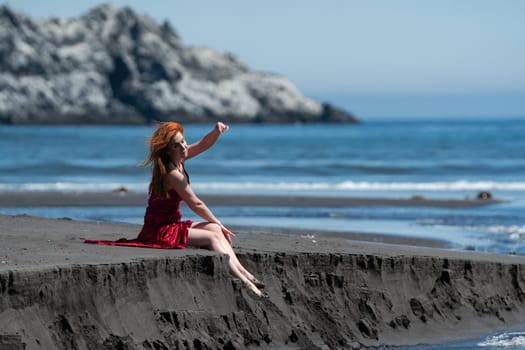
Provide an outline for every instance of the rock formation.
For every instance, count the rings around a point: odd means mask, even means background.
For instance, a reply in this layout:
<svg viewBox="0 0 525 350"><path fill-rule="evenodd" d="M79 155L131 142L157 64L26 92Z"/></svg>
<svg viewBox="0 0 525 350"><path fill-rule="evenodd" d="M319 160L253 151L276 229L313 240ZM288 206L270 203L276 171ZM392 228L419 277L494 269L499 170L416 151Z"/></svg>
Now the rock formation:
<svg viewBox="0 0 525 350"><path fill-rule="evenodd" d="M522 323L525 297L523 265L469 260L451 260L432 257L397 256L387 257L360 254L286 253L269 253L239 254L243 264L264 277L271 299L258 299L242 288L240 280L231 280L227 257L204 252L177 258L138 259L132 262L110 264L70 265L0 271L0 341L11 345L10 349L258 349L358 349L388 345L412 345L422 342L457 339L477 328L482 332Z"/></svg>
<svg viewBox="0 0 525 350"><path fill-rule="evenodd" d="M266 284L267 298L257 298L230 274L227 256L200 249L173 250L99 246L83 244L84 239L112 239L135 236L141 225L135 225L0 215L2 243L0 247L0 349L116 349L133 350L204 349L355 349L442 343L476 338L502 330L521 329L525 318L525 257L496 255L481 253L354 241L318 234L314 240L304 235L272 234L254 228L236 230L235 249L242 263Z"/></svg>
<svg viewBox="0 0 525 350"><path fill-rule="evenodd" d="M231 122L357 122L352 115L333 106L307 98L287 79L280 75L250 71L246 64L233 55L206 48L185 46L169 22L158 24L151 17L138 15L131 9L102 5L77 18L63 19L35 20L23 14L14 12L6 6L0 7L0 122L15 124L118 124L138 124L175 119L184 122L211 122L218 119Z"/></svg>

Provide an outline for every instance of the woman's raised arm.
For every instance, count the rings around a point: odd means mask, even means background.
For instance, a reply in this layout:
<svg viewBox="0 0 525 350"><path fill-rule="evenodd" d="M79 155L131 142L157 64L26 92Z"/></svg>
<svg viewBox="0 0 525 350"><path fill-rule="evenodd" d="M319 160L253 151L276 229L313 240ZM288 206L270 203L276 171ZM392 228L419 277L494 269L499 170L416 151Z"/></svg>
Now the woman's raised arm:
<svg viewBox="0 0 525 350"><path fill-rule="evenodd" d="M196 156L210 148L224 132L228 130L229 126L221 122L217 122L213 130L207 134L200 140L188 146L188 154L187 158L191 158Z"/></svg>

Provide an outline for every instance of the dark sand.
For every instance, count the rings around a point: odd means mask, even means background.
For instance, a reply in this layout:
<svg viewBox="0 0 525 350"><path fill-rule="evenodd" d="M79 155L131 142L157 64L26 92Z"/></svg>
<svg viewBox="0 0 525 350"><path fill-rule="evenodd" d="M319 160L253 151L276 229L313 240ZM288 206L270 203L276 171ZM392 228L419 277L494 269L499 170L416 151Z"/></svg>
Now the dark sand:
<svg viewBox="0 0 525 350"><path fill-rule="evenodd" d="M452 208L475 207L493 204L502 202L496 199L483 200L475 199L427 199L423 197L403 198L396 199L388 198L350 198L328 197L311 197L264 195L201 195L201 199L210 206L284 206L307 207L349 207L372 206L403 206ZM147 199L146 194L132 192L117 191L109 193L85 192L78 193L72 192L0 192L0 207L22 207L49 206L53 207L68 206L88 207L93 206L145 206Z"/></svg>
<svg viewBox="0 0 525 350"><path fill-rule="evenodd" d="M234 245L242 262L266 283L269 299L256 298L229 275L226 256L203 250L166 250L90 245L82 243L84 239L134 238L141 227L136 225L81 222L65 219L44 219L26 216L0 216L0 349L136 349L234 349L255 348L278 349L327 349L443 342L481 336L499 329L510 329L525 322L525 257L485 254L425 247L440 242L415 242L415 247L409 238L392 244L385 243L389 237L375 236L379 243L348 239L346 234L318 234L314 232L238 227ZM353 239L365 239L367 234L354 233Z"/></svg>

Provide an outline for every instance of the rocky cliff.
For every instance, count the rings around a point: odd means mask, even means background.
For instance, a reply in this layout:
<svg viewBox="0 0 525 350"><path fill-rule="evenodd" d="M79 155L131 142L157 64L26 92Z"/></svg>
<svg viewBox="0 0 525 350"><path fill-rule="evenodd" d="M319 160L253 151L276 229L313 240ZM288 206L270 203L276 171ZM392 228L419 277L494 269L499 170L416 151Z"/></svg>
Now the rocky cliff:
<svg viewBox="0 0 525 350"><path fill-rule="evenodd" d="M230 122L357 122L352 115L335 107L306 98L288 79L279 75L252 71L234 55L205 48L185 46L169 22L158 24L151 17L139 15L129 8L119 8L108 5L102 5L77 18L38 21L4 6L0 8L0 122L13 124L78 123L136 124L175 119L185 122L209 122L219 119Z"/></svg>
<svg viewBox="0 0 525 350"><path fill-rule="evenodd" d="M226 257L206 254L176 258L161 258L118 264L74 265L28 270L0 271L0 327L0 341L11 341L14 349L103 349L242 349L253 348L276 349L357 349L365 346L398 345L458 338L477 327L482 331L522 322L525 298L523 266L466 260L451 260L429 257L381 257L368 255L305 253L240 254L243 263L265 278L270 299L260 299L247 293L239 281L231 281Z"/></svg>
<svg viewBox="0 0 525 350"><path fill-rule="evenodd" d="M442 343L459 339L473 338L522 325L525 320L525 258L518 256L505 256L353 241L319 234L314 240L306 236L245 232L235 236L235 248L242 263L266 284L267 300L256 297L229 275L228 257L203 250L166 250L88 245L82 239L110 239L135 236L141 226L133 225L42 219L26 216L0 216L1 237L0 258L0 349L124 349L131 350L210 349L348 349L427 343Z"/></svg>

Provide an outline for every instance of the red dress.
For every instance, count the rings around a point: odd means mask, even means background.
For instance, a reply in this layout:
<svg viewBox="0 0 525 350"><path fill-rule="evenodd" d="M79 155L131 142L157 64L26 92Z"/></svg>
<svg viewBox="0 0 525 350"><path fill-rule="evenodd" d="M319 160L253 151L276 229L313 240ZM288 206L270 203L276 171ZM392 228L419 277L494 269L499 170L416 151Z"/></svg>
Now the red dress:
<svg viewBox="0 0 525 350"><path fill-rule="evenodd" d="M116 241L92 240L86 240L85 243L90 243L106 245L142 247L172 249L182 249L186 247L188 235L188 228L194 223L190 220L181 221L180 203L181 199L175 190L169 190L170 198L162 198L151 195L148 201L148 204L144 218L144 224L137 238L131 240L122 238Z"/></svg>

